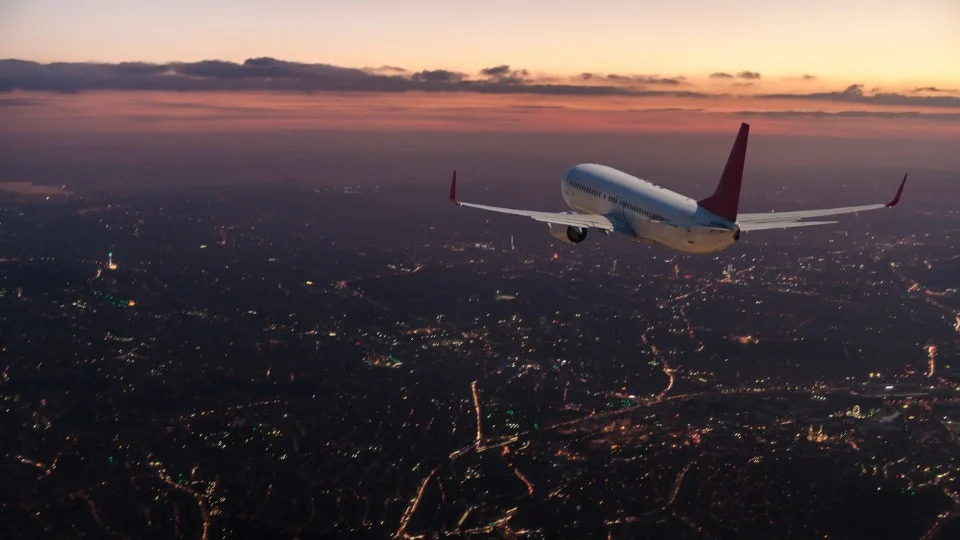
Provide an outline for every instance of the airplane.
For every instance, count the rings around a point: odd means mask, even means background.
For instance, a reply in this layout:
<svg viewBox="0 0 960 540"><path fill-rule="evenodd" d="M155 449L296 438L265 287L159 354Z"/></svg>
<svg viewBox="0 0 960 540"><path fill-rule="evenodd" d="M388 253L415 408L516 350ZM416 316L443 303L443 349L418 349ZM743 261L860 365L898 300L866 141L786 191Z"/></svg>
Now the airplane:
<svg viewBox="0 0 960 540"><path fill-rule="evenodd" d="M867 211L897 206L907 179L906 173L893 199L886 203L826 209L744 214L738 214L739 202L749 129L749 124L742 123L715 192L708 197L698 201L608 166L590 163L576 165L567 171L561 183L561 195L572 212L544 212L495 207L458 201L456 194L456 170L454 170L450 190L450 199L455 205L528 217L547 224L551 235L565 243L577 244L585 240L589 229L595 229L606 235L617 231L640 243L659 245L681 253L705 254L723 251L738 241L743 232L832 224L838 221L802 221L806 219Z"/></svg>

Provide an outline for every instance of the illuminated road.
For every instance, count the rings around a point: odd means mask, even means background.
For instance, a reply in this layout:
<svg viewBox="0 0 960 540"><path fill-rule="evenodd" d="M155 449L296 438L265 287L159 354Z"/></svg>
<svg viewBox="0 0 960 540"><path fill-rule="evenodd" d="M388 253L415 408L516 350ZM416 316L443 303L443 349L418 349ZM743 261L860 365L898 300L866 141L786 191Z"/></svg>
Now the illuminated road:
<svg viewBox="0 0 960 540"><path fill-rule="evenodd" d="M416 495L410 502L400 521L400 526L392 538L399 538L404 535L406 529L420 502L426 487L428 483L439 467L435 467L423 480L420 485Z"/></svg>
<svg viewBox="0 0 960 540"><path fill-rule="evenodd" d="M929 355L928 370L926 377L930 378L934 376L935 372L936 364L935 364L937 349L936 345L930 344L926 349Z"/></svg>
<svg viewBox="0 0 960 540"><path fill-rule="evenodd" d="M672 505L678 495L684 479L689 470L696 461L690 461L681 471L678 475L671 490L670 495L665 506L668 507Z"/></svg>
<svg viewBox="0 0 960 540"><path fill-rule="evenodd" d="M654 403L662 401L667 393L672 389L675 379L673 372L666 360L660 353L658 348L654 345L648 343L647 335L643 334L641 336L641 342L645 345L649 345L652 354L660 361L661 367L668 378L667 386L658 395L654 401Z"/></svg>
<svg viewBox="0 0 960 540"><path fill-rule="evenodd" d="M660 360L663 371L668 378L668 382L667 385L656 398L656 402L663 401L666 395L672 388L675 381L675 377L673 371L670 367L665 358L660 355L656 347L651 347L655 354Z"/></svg>
<svg viewBox="0 0 960 540"><path fill-rule="evenodd" d="M940 515L938 520L921 538L921 540L931 540L937 537L938 534L942 527L949 522L954 519L960 518L960 494L951 491L944 487L942 492L954 501L954 505L951 510Z"/></svg>
<svg viewBox="0 0 960 540"><path fill-rule="evenodd" d="M514 468L514 473L526 486L528 490L528 493L531 497L534 493L534 486L531 481L516 468Z"/></svg>
<svg viewBox="0 0 960 540"><path fill-rule="evenodd" d="M478 447L481 443L482 438L481 427L481 411L477 389L477 382L475 379L471 384L471 390L473 398L476 415L476 444Z"/></svg>
<svg viewBox="0 0 960 540"><path fill-rule="evenodd" d="M174 488L187 494L196 500L201 516L202 522L202 529L201 540L209 540L210 519L208 510L202 496L193 490L173 480L167 473L161 462L157 461L151 461L150 464L154 466L160 479L165 483Z"/></svg>

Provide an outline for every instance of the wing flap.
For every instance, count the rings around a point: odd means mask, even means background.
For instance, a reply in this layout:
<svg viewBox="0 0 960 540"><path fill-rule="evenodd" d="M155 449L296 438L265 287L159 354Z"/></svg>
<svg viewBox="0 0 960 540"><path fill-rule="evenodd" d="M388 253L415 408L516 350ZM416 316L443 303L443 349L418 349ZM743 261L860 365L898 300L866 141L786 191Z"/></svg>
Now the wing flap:
<svg viewBox="0 0 960 540"><path fill-rule="evenodd" d="M450 190L450 201L456 205L475 208L488 211L522 216L550 224L573 226L583 228L591 228L610 231L615 230L615 225L608 217L597 214L583 214L568 212L545 212L506 208L461 202L456 197L456 172L454 170Z"/></svg>
<svg viewBox="0 0 960 540"><path fill-rule="evenodd" d="M720 232L731 232L731 230L727 228L705 225L701 223L691 222L663 221L654 221L655 224L678 228L699 229Z"/></svg>
<svg viewBox="0 0 960 540"><path fill-rule="evenodd" d="M873 204L860 206L813 210L781 212L742 214L738 217L738 222L742 225L746 223L785 222L797 221L801 219L856 213L879 209L889 207L884 204Z"/></svg>
<svg viewBox="0 0 960 540"><path fill-rule="evenodd" d="M763 222L739 223L741 231L747 232L760 230L777 229L810 226L832 224L839 223L836 221L810 221L806 222L796 221L777 221L773 222Z"/></svg>
<svg viewBox="0 0 960 540"><path fill-rule="evenodd" d="M615 227L612 221L605 216L597 214L584 214L560 212L544 212L523 210L489 206L470 203L458 202L460 206L476 208L482 210L528 217L538 221L554 224L572 226L583 228L592 228L612 231Z"/></svg>

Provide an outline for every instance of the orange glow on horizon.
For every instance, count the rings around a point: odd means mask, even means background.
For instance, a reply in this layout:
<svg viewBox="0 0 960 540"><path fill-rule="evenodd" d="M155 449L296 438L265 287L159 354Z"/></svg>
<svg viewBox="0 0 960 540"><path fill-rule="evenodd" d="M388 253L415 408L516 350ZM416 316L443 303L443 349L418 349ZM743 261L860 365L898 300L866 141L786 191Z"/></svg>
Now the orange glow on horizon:
<svg viewBox="0 0 960 540"><path fill-rule="evenodd" d="M780 99L761 99L747 95L703 97L597 97L511 94L503 95L467 93L361 93L175 92L128 92L106 91L64 95L30 92L9 92L8 97L15 104L4 107L5 122L0 127L0 133L16 134L62 132L229 132L233 133L294 130L355 131L554 132L728 132L741 120L752 124L757 132L848 137L903 137L940 138L960 136L960 111L950 108L875 106L858 103ZM877 112L928 114L937 116L869 117ZM829 116L838 112L862 114L867 116ZM30 104L16 106L16 99Z"/></svg>

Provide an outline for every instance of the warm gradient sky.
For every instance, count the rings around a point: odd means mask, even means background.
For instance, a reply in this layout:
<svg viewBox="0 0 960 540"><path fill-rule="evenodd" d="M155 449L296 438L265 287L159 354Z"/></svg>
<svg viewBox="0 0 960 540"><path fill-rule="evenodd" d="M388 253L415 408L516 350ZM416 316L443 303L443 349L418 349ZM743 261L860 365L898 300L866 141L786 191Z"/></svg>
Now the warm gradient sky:
<svg viewBox="0 0 960 540"><path fill-rule="evenodd" d="M591 0L420 0L405 2L394 0L168 0L162 3L109 0L0 0L0 57L40 63L0 63L0 114L8 118L4 131L74 129L218 129L309 128L538 129L599 130L650 129L729 130L731 118L762 117L768 126L782 131L859 133L876 136L899 132L942 137L960 136L960 3L956 0L726 0ZM297 64L270 61L244 66L246 59L268 57ZM53 62L94 62L102 65L45 66ZM160 66L115 65L122 62L146 62ZM196 63L202 60L225 60L231 64Z"/></svg>
<svg viewBox="0 0 960 540"><path fill-rule="evenodd" d="M955 0L724 0L590 0L414 0L168 0L161 2L110 0L3 0L0 5L0 55L42 61L192 61L212 58L237 61L265 55L300 62L322 62L354 67L394 65L413 70L442 68L469 71L504 63L534 70L564 73L589 71L659 73L665 75L751 70L778 77L812 72L824 78L869 79L871 84L905 81L932 84L960 84L960 4Z"/></svg>

